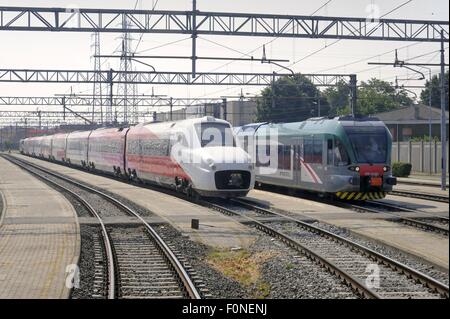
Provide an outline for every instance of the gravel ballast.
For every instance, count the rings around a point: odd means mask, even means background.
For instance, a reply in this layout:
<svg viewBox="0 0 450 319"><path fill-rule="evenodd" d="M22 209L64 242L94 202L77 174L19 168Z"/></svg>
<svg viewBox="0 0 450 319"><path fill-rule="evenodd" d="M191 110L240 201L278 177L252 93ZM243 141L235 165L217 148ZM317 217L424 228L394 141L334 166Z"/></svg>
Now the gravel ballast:
<svg viewBox="0 0 450 319"><path fill-rule="evenodd" d="M253 229L248 230L254 232L258 239L248 250L252 254L272 252L274 256L261 265L261 276L256 284L245 287L238 282L225 276L209 265L207 261L208 254L211 252L211 248L201 244L190 241L170 226L161 226L156 229L160 235L172 245L183 252L189 263L195 270L204 282L212 298L255 298L262 285L267 287L268 293L267 298L300 299L318 299L357 298L354 292L335 277L319 266L297 252L287 247L282 243L258 232Z"/></svg>
<svg viewBox="0 0 450 319"><path fill-rule="evenodd" d="M96 253L94 249L94 241L102 238L100 226L96 226L80 225L81 245L81 252L78 266L80 271L80 284L79 288L73 288L71 296L72 299L88 299L99 298L94 296L101 295L104 299L106 296L105 286L104 284L101 291L96 291L94 286L95 272L95 261Z"/></svg>
<svg viewBox="0 0 450 319"><path fill-rule="evenodd" d="M167 225L161 225L155 229L179 254L193 269L195 278L204 285L203 293L204 297L221 298L252 298L256 297L279 298L323 298L327 299L344 298L357 298L358 296L335 276L284 244L250 227L248 232L252 232L259 238L248 250L250 254L258 254L270 252L274 255L259 264L260 275L257 281L250 285L245 285L221 273L208 262L208 256L213 251L210 247L191 241L188 237L184 236L172 227ZM91 298L92 294L88 280L92 280L89 271L82 270L82 287L77 298ZM80 266L84 269L93 269L92 263L94 258L88 248L82 248L84 251L80 260ZM143 216L155 215L153 213L114 194L110 194L136 210ZM92 245L92 230L83 227L83 237L86 245ZM78 188L67 183L68 188ZM103 189L87 185L88 186L106 192ZM78 293L74 291L74 299ZM262 291L262 295L257 293Z"/></svg>
<svg viewBox="0 0 450 319"><path fill-rule="evenodd" d="M324 223L316 222L313 225L331 232L340 236L348 239L397 261L425 274L447 285L449 284L449 273L441 271L432 265L426 263L413 256L407 254L398 249L383 245L374 241L368 240L353 234L348 230Z"/></svg>

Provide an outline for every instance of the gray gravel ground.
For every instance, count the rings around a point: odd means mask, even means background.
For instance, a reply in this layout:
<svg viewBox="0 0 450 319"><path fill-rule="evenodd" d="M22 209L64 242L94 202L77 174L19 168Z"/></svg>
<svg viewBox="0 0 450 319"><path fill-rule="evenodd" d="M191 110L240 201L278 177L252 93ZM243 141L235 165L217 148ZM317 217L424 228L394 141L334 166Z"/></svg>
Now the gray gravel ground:
<svg viewBox="0 0 450 319"><path fill-rule="evenodd" d="M353 298L357 297L351 290L332 275L319 266L293 250L265 235L258 235L259 239L250 249L250 253L258 253L270 251L274 251L274 257L264 262L261 266L262 276L259 281L267 286L268 298ZM181 252L184 257L204 283L208 292L206 293L214 298L246 298L253 297L257 287L244 287L234 280L227 278L207 263L206 259L210 251L208 247L191 241L170 226L164 225L157 228L158 233L162 236ZM79 292L74 292L74 298L84 298L90 295L89 280L93 280L88 269L92 269L93 257L88 247L84 249L80 263L82 270L82 287ZM153 215L152 213L127 200L111 194L136 210L144 216ZM83 227L83 235L85 246L92 246L92 229ZM248 230L260 234L256 230Z"/></svg>
<svg viewBox="0 0 450 319"><path fill-rule="evenodd" d="M357 298L353 291L342 283L336 278L305 257L287 247L281 243L252 229L248 230L257 234L258 240L248 249L251 254L273 252L275 256L262 264L261 271L261 277L257 285L244 287L232 279L227 278L209 265L206 261L210 248L204 245L191 241L169 226L160 226L156 229L163 238L183 252L183 256L186 256L189 263L203 280L212 298L252 298L263 283L269 292L268 298L306 299L351 298Z"/></svg>
<svg viewBox="0 0 450 319"><path fill-rule="evenodd" d="M183 235L171 226L169 225L161 225L154 228L158 233L166 242L171 247L176 247L176 250L182 252L182 255L197 273L199 278L203 281L209 294L211 295L210 298L222 299L227 298L245 298L247 295L246 289L237 282L232 279L228 278L210 266L206 261L207 256L211 249L207 246L196 242L191 241L188 237Z"/></svg>
<svg viewBox="0 0 450 319"><path fill-rule="evenodd" d="M427 218L414 218L415 220L422 221L427 223L432 224L436 226L444 228L449 229L449 225L448 221L437 217L435 218L431 218L425 217Z"/></svg>
<svg viewBox="0 0 450 319"><path fill-rule="evenodd" d="M273 299L349 299L359 298L353 291L334 276L296 251L287 247L282 243L267 236L261 236L251 249L252 252L262 252L273 251L278 252L276 256L265 263L262 268L262 280L266 282L270 287L270 293L268 298Z"/></svg>
<svg viewBox="0 0 450 319"><path fill-rule="evenodd" d="M328 230L333 233L341 236L373 250L410 267L424 273L431 277L448 285L449 283L449 275L447 272L443 272L435 268L435 267L417 259L397 249L385 246L376 242L365 239L359 236L354 235L348 231L349 230L323 223L317 222L312 225Z"/></svg>
<svg viewBox="0 0 450 319"><path fill-rule="evenodd" d="M400 274L388 267L379 263L375 263L369 258L349 248L344 245L340 245L326 238L300 228L295 223L270 223L270 226L294 238L302 244L328 259L332 261L341 268L346 270L351 275L358 278L362 278L363 283L368 274L367 267L373 264L377 264L380 276L380 286L372 289L383 297L404 298L438 298L439 295L417 283Z"/></svg>
<svg viewBox="0 0 450 319"><path fill-rule="evenodd" d="M71 297L73 299L91 299L93 294L98 292L94 292L94 263L95 253L93 248L94 246L94 235L96 234L98 238L102 238L101 235L101 231L98 226L94 226L80 225L81 245L81 253L79 262L80 274L80 287L77 289L73 289ZM104 291L99 293L105 296L106 292Z"/></svg>
<svg viewBox="0 0 450 319"><path fill-rule="evenodd" d="M311 224L348 239L397 261L421 272L449 286L449 273L441 271L434 266L425 262L425 261L419 259L398 249L386 246L375 241L369 240L361 236L356 235L352 233L347 229L342 228L332 225L320 222L317 221ZM294 218L298 218L298 215L284 211L280 213Z"/></svg>

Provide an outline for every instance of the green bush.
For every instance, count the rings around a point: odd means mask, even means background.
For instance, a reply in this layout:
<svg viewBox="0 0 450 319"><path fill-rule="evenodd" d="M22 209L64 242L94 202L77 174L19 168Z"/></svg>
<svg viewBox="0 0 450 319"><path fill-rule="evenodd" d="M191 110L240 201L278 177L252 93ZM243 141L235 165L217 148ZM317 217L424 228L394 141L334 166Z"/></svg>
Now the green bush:
<svg viewBox="0 0 450 319"><path fill-rule="evenodd" d="M395 162L394 164L393 162L392 171L394 176L399 177L407 177L411 174L412 166L410 163L399 162Z"/></svg>

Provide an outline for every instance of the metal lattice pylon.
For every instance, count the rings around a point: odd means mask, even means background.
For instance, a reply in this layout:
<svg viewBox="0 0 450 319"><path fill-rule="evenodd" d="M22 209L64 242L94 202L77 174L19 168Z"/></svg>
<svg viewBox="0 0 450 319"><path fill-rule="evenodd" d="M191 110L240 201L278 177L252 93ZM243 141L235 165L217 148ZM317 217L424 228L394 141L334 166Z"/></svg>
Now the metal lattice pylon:
<svg viewBox="0 0 450 319"><path fill-rule="evenodd" d="M103 123L104 119L103 100L103 88L100 77L100 73L95 75L95 80L93 88L92 111L92 122ZM100 34L97 32L92 34L91 58L94 62L94 71L101 71L101 60L100 56L101 52L100 39ZM109 113L108 109L106 111L107 116ZM108 116L106 120L108 121Z"/></svg>
<svg viewBox="0 0 450 319"><path fill-rule="evenodd" d="M138 121L137 107L134 98L138 93L137 89L137 85L132 83L131 75L126 73L134 71L132 62L133 48L132 50L133 39L130 34L125 32L121 37L121 46L120 71L125 72L120 75L120 83L117 88L117 93L123 100L123 120L122 118L123 123L137 123ZM122 27L126 29L130 28L131 24L127 17L125 15L122 22Z"/></svg>

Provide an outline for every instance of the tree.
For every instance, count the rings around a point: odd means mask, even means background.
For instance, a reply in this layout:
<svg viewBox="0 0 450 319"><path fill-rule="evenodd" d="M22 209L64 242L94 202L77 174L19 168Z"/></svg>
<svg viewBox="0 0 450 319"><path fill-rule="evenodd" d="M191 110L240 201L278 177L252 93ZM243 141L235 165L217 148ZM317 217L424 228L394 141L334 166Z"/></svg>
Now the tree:
<svg viewBox="0 0 450 319"><path fill-rule="evenodd" d="M440 78L437 74L431 78L433 79L427 81L425 85L425 89L422 90L421 95L421 102L426 105L429 105L430 94L431 92L431 103L432 107L439 108L441 107L441 89ZM449 110L449 102L448 98L449 90L449 71L447 71L445 76L446 98L447 96L446 103L446 110Z"/></svg>
<svg viewBox="0 0 450 319"><path fill-rule="evenodd" d="M282 122L292 122L301 121L312 117L317 116L320 103L323 114L327 114L328 104L314 84L307 78L299 73L292 77L284 77L277 79L273 85L274 90L270 87L265 88L258 99L257 112L257 121Z"/></svg>
<svg viewBox="0 0 450 319"><path fill-rule="evenodd" d="M373 78L366 82L362 82L360 87L358 90L358 97L356 113L364 115L371 115L396 109L405 106L411 105L413 101L408 95L406 91L402 89L398 91L391 83Z"/></svg>
<svg viewBox="0 0 450 319"><path fill-rule="evenodd" d="M347 114L351 113L350 104L350 88L348 84L341 80L335 87L330 87L326 89L323 93L324 98L326 99L329 105L330 109L330 113L334 115Z"/></svg>

